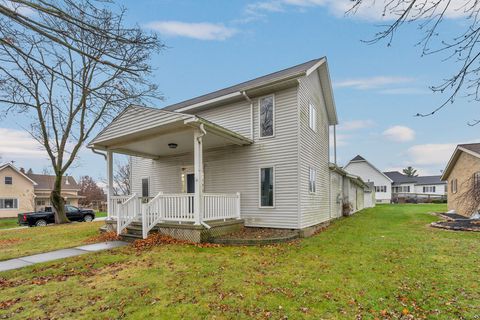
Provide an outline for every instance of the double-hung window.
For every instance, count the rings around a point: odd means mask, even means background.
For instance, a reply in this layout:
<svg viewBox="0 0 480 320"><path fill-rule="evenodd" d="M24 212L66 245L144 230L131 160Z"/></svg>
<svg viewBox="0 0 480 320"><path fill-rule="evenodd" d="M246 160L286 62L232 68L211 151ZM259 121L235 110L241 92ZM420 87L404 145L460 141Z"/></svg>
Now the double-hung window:
<svg viewBox="0 0 480 320"><path fill-rule="evenodd" d="M149 178L143 178L142 181L142 197L147 198L145 197L149 197Z"/></svg>
<svg viewBox="0 0 480 320"><path fill-rule="evenodd" d="M6 185L12 185L13 183L13 178L9 176L5 176L5 180L4 181Z"/></svg>
<svg viewBox="0 0 480 320"><path fill-rule="evenodd" d="M309 126L315 133L317 130L317 111L315 106L311 103L309 103Z"/></svg>
<svg viewBox="0 0 480 320"><path fill-rule="evenodd" d="M311 193L315 193L316 191L316 169L311 167L309 169L309 192Z"/></svg>
<svg viewBox="0 0 480 320"><path fill-rule="evenodd" d="M473 183L474 181L474 186L475 190L479 190L477 189L480 188L480 172L476 172L475 174L474 172L474 179Z"/></svg>
<svg viewBox="0 0 480 320"><path fill-rule="evenodd" d="M18 200L13 198L2 198L4 199L0 199L0 209L18 209Z"/></svg>
<svg viewBox="0 0 480 320"><path fill-rule="evenodd" d="M260 169L260 207L274 207L274 167L266 167Z"/></svg>
<svg viewBox="0 0 480 320"><path fill-rule="evenodd" d="M274 96L270 95L259 99L259 131L260 137L270 137L274 135Z"/></svg>

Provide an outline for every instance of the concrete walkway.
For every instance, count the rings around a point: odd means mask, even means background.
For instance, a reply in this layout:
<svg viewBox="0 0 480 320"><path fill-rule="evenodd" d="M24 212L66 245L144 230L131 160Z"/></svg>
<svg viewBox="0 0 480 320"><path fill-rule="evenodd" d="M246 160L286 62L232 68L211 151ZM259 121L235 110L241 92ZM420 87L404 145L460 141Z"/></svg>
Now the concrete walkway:
<svg viewBox="0 0 480 320"><path fill-rule="evenodd" d="M34 255L17 258L3 261L0 261L0 272L10 270L17 269L28 266L40 263L47 262L70 257L82 255L87 253L101 251L123 246L127 245L129 243L122 241L110 241L106 242L88 245L80 246L72 248L58 250Z"/></svg>

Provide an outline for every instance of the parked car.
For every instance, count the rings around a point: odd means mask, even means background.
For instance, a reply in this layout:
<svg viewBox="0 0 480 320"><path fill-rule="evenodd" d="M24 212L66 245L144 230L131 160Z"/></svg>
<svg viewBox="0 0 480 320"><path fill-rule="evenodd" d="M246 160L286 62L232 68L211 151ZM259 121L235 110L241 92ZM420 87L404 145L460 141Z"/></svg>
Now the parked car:
<svg viewBox="0 0 480 320"><path fill-rule="evenodd" d="M45 226L50 223L55 223L54 214L51 210L46 209L45 211L26 213L22 213L18 214L18 224L32 227L33 226ZM67 217L70 221L77 221L90 222L95 219L95 214L93 210L89 209L83 209L75 207L70 205L66 205L65 210Z"/></svg>

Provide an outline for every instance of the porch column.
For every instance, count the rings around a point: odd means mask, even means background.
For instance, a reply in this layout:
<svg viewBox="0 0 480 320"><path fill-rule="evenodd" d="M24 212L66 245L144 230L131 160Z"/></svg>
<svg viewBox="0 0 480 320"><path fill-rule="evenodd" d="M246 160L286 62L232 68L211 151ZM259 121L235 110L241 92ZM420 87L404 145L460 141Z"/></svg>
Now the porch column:
<svg viewBox="0 0 480 320"><path fill-rule="evenodd" d="M203 150L202 139L204 132L200 129L195 128L194 131L194 172L195 182L194 205L194 220L195 225L200 225L202 221L203 215Z"/></svg>
<svg viewBox="0 0 480 320"><path fill-rule="evenodd" d="M113 195L113 155L112 151L107 151L107 182L108 186L107 197L107 217L110 218L114 215L113 208L111 204L111 198Z"/></svg>

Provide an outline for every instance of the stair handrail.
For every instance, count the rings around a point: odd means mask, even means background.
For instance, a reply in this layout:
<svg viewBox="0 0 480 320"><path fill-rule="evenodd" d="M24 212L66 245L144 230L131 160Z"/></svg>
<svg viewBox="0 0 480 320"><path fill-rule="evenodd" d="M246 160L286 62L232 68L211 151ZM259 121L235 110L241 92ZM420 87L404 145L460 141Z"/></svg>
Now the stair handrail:
<svg viewBox="0 0 480 320"><path fill-rule="evenodd" d="M146 239L150 230L158 223L162 220L163 216L163 207L160 201L162 200L164 195L163 192L159 192L155 197L146 204L145 209L142 216L142 235L143 239ZM157 203L160 202L157 208L159 210L152 210Z"/></svg>
<svg viewBox="0 0 480 320"><path fill-rule="evenodd" d="M117 235L120 235L126 227L132 223L137 214L138 207L136 202L137 198L137 194L135 193L124 202L117 207ZM133 210L133 214L129 215L129 206L131 206Z"/></svg>

